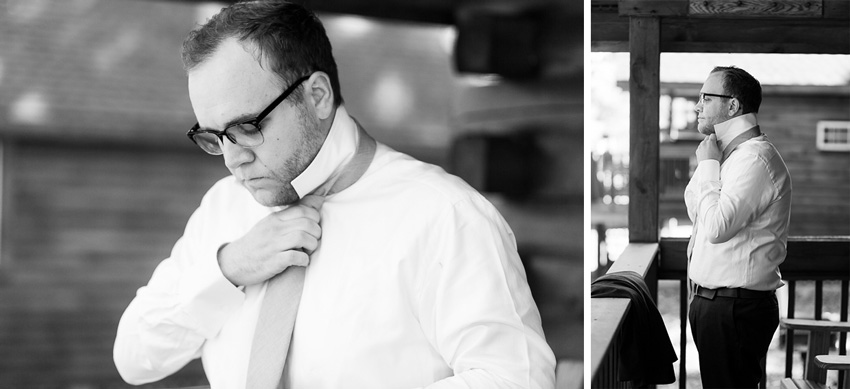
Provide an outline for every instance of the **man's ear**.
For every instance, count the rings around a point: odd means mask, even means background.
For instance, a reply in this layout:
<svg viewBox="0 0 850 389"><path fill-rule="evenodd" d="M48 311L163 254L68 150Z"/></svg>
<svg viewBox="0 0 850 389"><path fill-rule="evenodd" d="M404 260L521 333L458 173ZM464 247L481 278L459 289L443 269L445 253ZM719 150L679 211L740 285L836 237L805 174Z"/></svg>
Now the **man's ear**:
<svg viewBox="0 0 850 389"><path fill-rule="evenodd" d="M323 120L329 118L332 114L334 110L334 100L333 89L328 75L324 72L318 71L313 74L305 83L305 99L314 107L318 118Z"/></svg>
<svg viewBox="0 0 850 389"><path fill-rule="evenodd" d="M740 102L737 98L731 98L729 106L728 113L730 117L736 116L741 112L742 108Z"/></svg>

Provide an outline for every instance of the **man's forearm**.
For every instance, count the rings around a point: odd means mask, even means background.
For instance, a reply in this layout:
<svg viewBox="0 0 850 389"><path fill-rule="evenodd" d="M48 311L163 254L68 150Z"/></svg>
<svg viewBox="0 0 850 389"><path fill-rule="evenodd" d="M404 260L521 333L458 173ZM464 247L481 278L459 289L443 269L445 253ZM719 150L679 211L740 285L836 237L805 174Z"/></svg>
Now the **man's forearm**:
<svg viewBox="0 0 850 389"><path fill-rule="evenodd" d="M206 339L216 336L225 322L241 305L244 300L244 293L232 285L221 274L215 263L198 262L189 266L179 266L173 258L161 262L148 285L141 288L121 318L114 347L114 360L121 376L129 383L143 383L157 381L180 369L187 363L200 355L200 349Z"/></svg>
<svg viewBox="0 0 850 389"><path fill-rule="evenodd" d="M151 310L151 304L137 299L128 307L120 321L113 351L114 362L119 373L126 382L136 385L158 381L174 373L198 356L205 338L168 318L171 314L166 311L175 311L169 307Z"/></svg>

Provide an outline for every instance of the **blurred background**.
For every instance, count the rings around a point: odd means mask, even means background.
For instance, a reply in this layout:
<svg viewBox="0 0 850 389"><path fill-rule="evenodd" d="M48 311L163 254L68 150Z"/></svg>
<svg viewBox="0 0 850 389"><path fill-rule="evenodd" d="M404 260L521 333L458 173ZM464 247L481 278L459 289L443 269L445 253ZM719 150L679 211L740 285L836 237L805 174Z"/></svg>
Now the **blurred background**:
<svg viewBox="0 0 850 389"><path fill-rule="evenodd" d="M194 122L180 59L180 44L188 32L227 3L143 0L5 0L0 7L0 257L0 388L125 388L112 363L112 346L120 314L182 233L187 219L211 184L228 174L221 159L208 156L186 139L185 132ZM563 0L315 0L306 2L322 18L333 45L347 108L376 139L424 161L435 163L469 181L497 206L513 228L534 296L540 308L545 334L558 359L560 388L581 382L583 302L582 201L583 187L582 2ZM197 360L166 380L145 387L193 386L207 383Z"/></svg>

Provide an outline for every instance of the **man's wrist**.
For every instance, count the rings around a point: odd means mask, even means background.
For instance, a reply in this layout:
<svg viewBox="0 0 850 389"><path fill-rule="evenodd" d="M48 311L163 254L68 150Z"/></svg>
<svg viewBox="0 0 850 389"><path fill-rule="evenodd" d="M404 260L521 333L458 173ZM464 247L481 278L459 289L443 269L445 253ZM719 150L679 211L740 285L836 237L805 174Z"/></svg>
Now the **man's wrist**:
<svg viewBox="0 0 850 389"><path fill-rule="evenodd" d="M226 242L219 247L217 251L217 262L223 276L234 286L238 288L241 286L234 282L232 278L229 275L229 268L223 263L227 261L225 258L227 254L225 253L226 247L227 249L231 242Z"/></svg>

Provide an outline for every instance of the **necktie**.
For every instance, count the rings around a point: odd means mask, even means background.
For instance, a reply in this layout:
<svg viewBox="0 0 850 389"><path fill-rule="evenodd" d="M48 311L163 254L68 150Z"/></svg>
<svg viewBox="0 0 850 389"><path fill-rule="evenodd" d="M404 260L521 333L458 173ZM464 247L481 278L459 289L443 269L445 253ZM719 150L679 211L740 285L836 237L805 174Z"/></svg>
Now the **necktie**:
<svg viewBox="0 0 850 389"><path fill-rule="evenodd" d="M258 319L253 340L246 383L246 389L270 389L282 387L282 374L288 351L303 287L306 268L301 266L291 266L268 281L267 288ZM358 137L355 155L338 174L334 175L313 193L328 196L343 190L358 180L367 169L373 159L377 143L357 123Z"/></svg>
<svg viewBox="0 0 850 389"><path fill-rule="evenodd" d="M755 126L744 132L733 139L730 143L723 151L722 158L720 162L722 164L740 144L754 137L761 135L759 126ZM691 260L700 218L697 213L694 223L691 235L687 249L688 269ZM695 290L696 285L691 281L689 276L689 298L695 293Z"/></svg>

